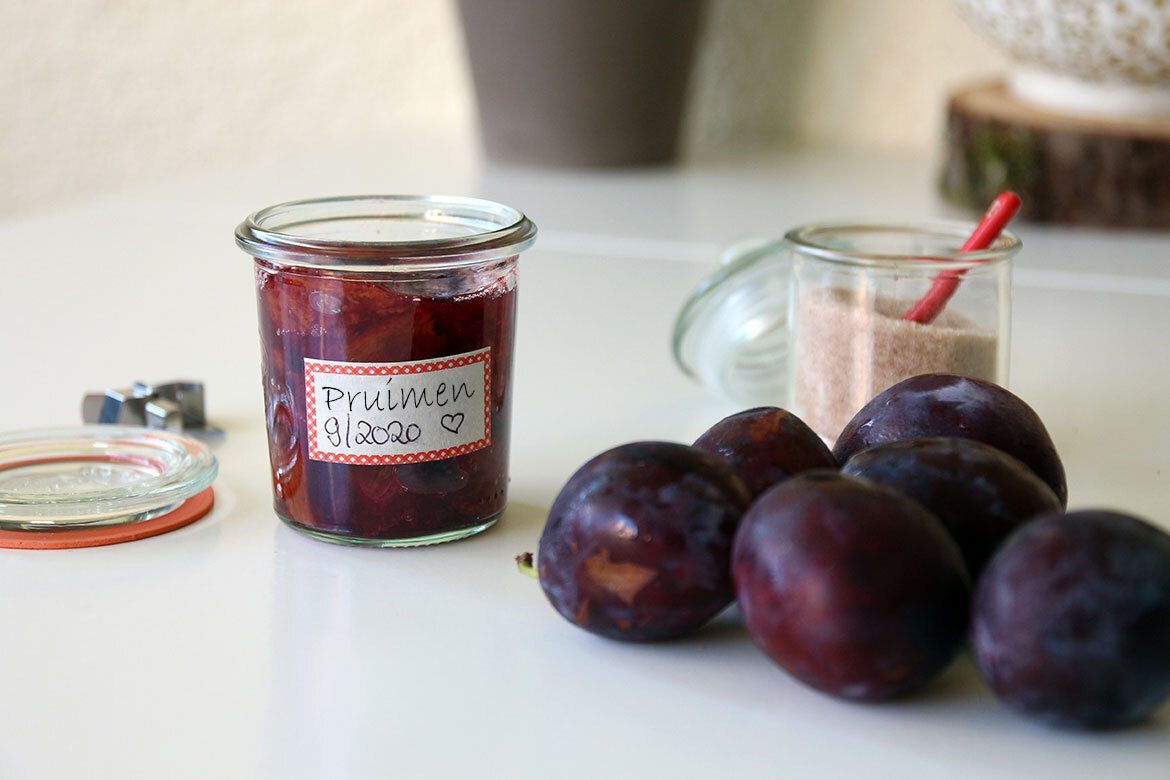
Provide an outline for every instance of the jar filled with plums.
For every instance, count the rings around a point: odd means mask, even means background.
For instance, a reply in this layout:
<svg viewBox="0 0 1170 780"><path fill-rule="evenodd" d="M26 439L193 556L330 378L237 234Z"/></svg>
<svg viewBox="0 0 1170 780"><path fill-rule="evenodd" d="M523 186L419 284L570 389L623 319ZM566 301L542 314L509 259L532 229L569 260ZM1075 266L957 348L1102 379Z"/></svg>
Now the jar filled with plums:
<svg viewBox="0 0 1170 780"><path fill-rule="evenodd" d="M275 511L285 524L325 541L381 547L433 544L471 536L493 525L506 506L518 255L533 243L537 227L519 211L496 203L464 197L422 196L363 196L306 200L280 204L254 213L236 229L236 243L253 257L262 353L262 376Z"/></svg>

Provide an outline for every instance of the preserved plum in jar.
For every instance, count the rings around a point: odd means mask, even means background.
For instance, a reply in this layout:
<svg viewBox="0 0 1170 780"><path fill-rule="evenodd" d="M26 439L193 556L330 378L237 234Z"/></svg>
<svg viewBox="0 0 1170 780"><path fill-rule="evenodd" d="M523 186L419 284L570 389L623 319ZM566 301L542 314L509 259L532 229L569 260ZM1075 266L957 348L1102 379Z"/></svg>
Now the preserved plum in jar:
<svg viewBox="0 0 1170 780"><path fill-rule="evenodd" d="M292 224L298 246L257 249L252 240L271 238L256 227L239 242L254 255L262 356L262 373L276 514L296 529L330 541L387 546L434 543L471 535L496 521L506 503L511 413L511 377L516 309L518 251L530 243L535 230L520 213L498 206L512 236L475 242L480 224L462 212L438 222L437 237L424 228L404 241L402 220L431 224L440 209L428 202L429 212L398 217L365 212L349 227L375 236L357 243L336 237L347 217L319 217L327 226L307 240L327 245L317 256L287 258L306 242L302 218L282 216ZM380 199L381 210L405 209L417 200ZM451 228L461 220L474 222L462 231ZM295 210L313 201L273 208ZM456 199L472 208L486 202ZM251 217L258 224L271 209ZM385 229L370 226L385 220Z"/></svg>

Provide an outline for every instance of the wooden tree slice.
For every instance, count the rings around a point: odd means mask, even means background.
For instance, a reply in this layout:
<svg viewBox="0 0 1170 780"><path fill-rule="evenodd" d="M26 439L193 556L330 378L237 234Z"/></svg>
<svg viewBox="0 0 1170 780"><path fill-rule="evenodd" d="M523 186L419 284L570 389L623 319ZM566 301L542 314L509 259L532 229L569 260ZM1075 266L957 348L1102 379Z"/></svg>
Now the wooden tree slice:
<svg viewBox="0 0 1170 780"><path fill-rule="evenodd" d="M1000 81L961 90L951 95L948 107L946 153L941 182L942 195L954 203L981 210L1003 189L1014 189L1023 198L1022 216L1035 221L1122 227L1170 228L1170 120L1117 121L1060 115L1034 108L1015 99Z"/></svg>

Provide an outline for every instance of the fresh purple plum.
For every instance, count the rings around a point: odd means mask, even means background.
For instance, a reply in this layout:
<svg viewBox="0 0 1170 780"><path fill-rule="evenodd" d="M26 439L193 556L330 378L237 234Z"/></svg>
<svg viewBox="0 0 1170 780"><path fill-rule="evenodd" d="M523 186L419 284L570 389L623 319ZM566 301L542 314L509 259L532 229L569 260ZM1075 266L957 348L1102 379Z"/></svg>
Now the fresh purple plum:
<svg viewBox="0 0 1170 780"><path fill-rule="evenodd" d="M949 664L964 644L971 587L960 551L938 519L914 501L887 487L830 472L809 472L792 478L765 492L748 511L735 538L732 567L736 593L743 618L751 638L773 661L808 685L837 697L870 701L896 698L920 687Z"/></svg>
<svg viewBox="0 0 1170 780"><path fill-rule="evenodd" d="M954 438L926 438L887 443L857 453L842 467L842 473L876 482L899 491L915 500L938 517L958 544L974 581L999 544L1018 527L1037 515L1060 511L1060 503L1050 487L1021 462L998 449L974 440Z"/></svg>
<svg viewBox="0 0 1170 780"><path fill-rule="evenodd" d="M710 454L682 444L661 442L637 442L616 447L591 459L571 477L555 500L541 538L537 562L539 579L547 598L561 615L581 628L610 638L635 641L651 641L675 638L697 629L731 603L730 551L735 532L751 497L746 487L727 465Z"/></svg>
<svg viewBox="0 0 1170 780"><path fill-rule="evenodd" d="M800 418L785 410L774 407L758 407L734 414L716 423L694 442L694 446L711 453L727 462L745 482L754 498L775 484L803 471L821 468L837 469L837 461L822 440Z"/></svg>
<svg viewBox="0 0 1170 780"><path fill-rule="evenodd" d="M1045 515L1013 533L990 562L976 588L971 629L972 653L981 674L998 697L1013 708L1057 726L1090 729L1121 727L1145 719L1170 697L1170 535L1135 517L1110 511L1094 510Z"/></svg>
<svg viewBox="0 0 1170 780"><path fill-rule="evenodd" d="M925 374L907 379L878 394L855 415L838 437L833 453L842 464L859 451L884 443L922 437L956 437L980 441L1003 451L1023 462L1051 487L1063 507L1067 505L1067 489L1064 469L1048 432L1039 417L1024 401L1000 386L978 379L946 374Z"/></svg>

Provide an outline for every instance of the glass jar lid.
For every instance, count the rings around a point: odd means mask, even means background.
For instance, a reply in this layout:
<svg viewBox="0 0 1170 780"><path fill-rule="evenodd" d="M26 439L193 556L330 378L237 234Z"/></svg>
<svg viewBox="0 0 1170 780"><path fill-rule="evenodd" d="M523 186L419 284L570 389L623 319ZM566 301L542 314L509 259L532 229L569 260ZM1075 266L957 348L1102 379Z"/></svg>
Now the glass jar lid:
<svg viewBox="0 0 1170 780"><path fill-rule="evenodd" d="M518 210L486 200L455 196L369 195L291 201L266 208L251 215L236 228L236 243L254 257L289 266L304 266L338 271L381 272L432 270L470 266L514 256L532 244L537 227Z"/></svg>
<svg viewBox="0 0 1170 780"><path fill-rule="evenodd" d="M685 373L703 385L737 402L750 405L782 404L786 385L786 370L789 345L788 316L791 259L782 240L764 242L753 241L733 246L722 254L723 266L704 280L688 299L676 320L673 336L673 351L676 362Z"/></svg>
<svg viewBox="0 0 1170 780"><path fill-rule="evenodd" d="M209 487L217 473L217 461L206 445L188 437L156 429L96 425L72 428L48 429L0 435L0 530L44 531L134 523L160 516Z"/></svg>

